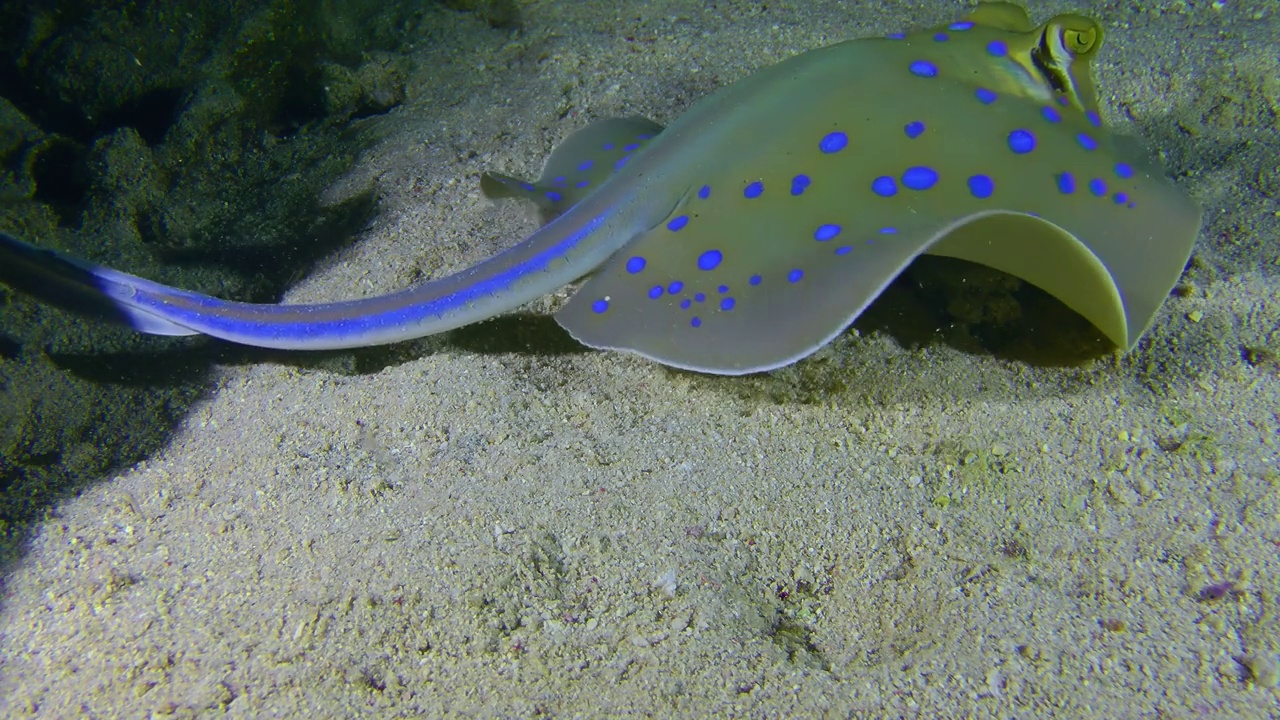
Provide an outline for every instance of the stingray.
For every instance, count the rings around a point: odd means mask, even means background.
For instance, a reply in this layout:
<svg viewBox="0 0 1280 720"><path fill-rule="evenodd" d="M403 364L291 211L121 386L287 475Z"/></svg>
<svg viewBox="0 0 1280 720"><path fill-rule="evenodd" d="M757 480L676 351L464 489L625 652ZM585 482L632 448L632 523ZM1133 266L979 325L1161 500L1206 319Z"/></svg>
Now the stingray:
<svg viewBox="0 0 1280 720"><path fill-rule="evenodd" d="M549 221L520 244L457 273L379 297L320 304L247 304L181 290L1 236L0 280L53 304L121 322L142 332L165 335L207 335L246 345L300 350L362 347L420 337L491 318L585 277L585 281L555 318L576 340L595 348L629 351L664 364L706 373L739 374L776 369L808 356L838 335L919 255L926 253L981 263L1035 284L1081 315L1122 350L1133 349L1181 274L1200 227L1200 209L1126 138L1111 133L1101 120L1090 65L1102 42L1102 28L1090 18L1065 13L1034 27L1024 9L1007 3L983 3L960 20L938 28L846 42L810 51L756 73L700 100L668 127L638 117L605 119L577 131L553 152L537 182L486 173L480 183L486 196L532 199Z"/></svg>

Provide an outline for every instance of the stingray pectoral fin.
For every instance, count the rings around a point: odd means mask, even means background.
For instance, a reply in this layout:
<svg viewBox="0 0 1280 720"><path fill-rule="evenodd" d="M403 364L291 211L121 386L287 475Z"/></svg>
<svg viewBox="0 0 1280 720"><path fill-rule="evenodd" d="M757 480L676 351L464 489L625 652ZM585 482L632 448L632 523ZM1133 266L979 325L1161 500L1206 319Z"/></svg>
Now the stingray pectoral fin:
<svg viewBox="0 0 1280 720"><path fill-rule="evenodd" d="M480 185L482 192L487 198L494 199L520 198L532 200L536 202L540 199L531 183L516 177L498 173L486 172L481 174Z"/></svg>
<svg viewBox="0 0 1280 720"><path fill-rule="evenodd" d="M603 119L574 132L551 153L539 179L533 182L497 173L484 173L481 177L481 191L491 199L518 198L532 201L539 207L546 222L570 209L627 164L632 156L647 145L662 132L664 127L644 117L633 117Z"/></svg>
<svg viewBox="0 0 1280 720"><path fill-rule="evenodd" d="M1099 192L1079 191L1041 203L1041 214L1002 212L981 217L940 239L928 252L973 261L1007 272L1040 287L1086 318L1122 350L1131 350L1149 327L1185 268L1201 225L1201 209L1155 171L1143 165L1119 163L1127 179L1115 184L1115 193L1107 196L1097 178L1090 183Z"/></svg>
<svg viewBox="0 0 1280 720"><path fill-rule="evenodd" d="M1186 266L1202 224L1202 209L1165 179L1158 170L1135 164L1133 183L1127 203L1117 203L1118 195L1110 198L1111 207L1123 211L1115 214L1093 213L1070 216L1060 224L1089 248L1105 267L1114 280L1123 303L1128 333L1125 341L1116 343L1123 349L1131 350L1154 322L1157 312L1180 278Z"/></svg>
<svg viewBox="0 0 1280 720"><path fill-rule="evenodd" d="M1025 9L1017 5L1006 2L982 2L968 13L964 18L987 26L1019 33L1030 32L1034 27Z"/></svg>
<svg viewBox="0 0 1280 720"><path fill-rule="evenodd" d="M538 184L550 188L561 188L566 198L572 205L600 185L619 168L625 166L629 157L647 145L663 131L663 126L642 116L604 118L574 132L555 148L545 163Z"/></svg>
<svg viewBox="0 0 1280 720"><path fill-rule="evenodd" d="M988 266L1027 281L1052 295L1089 321L1118 347L1129 348L1130 334L1123 301L1114 279L1098 257L1085 245L1065 230L1045 220L1022 213L1001 212L983 216L958 227L938 240L929 250L929 254L953 257Z"/></svg>
<svg viewBox="0 0 1280 720"><path fill-rule="evenodd" d="M775 215L744 212L736 217L701 217L689 227L723 224L725 233L720 242L693 232L680 238L688 216L678 210L675 216L624 246L556 315L557 321L577 340L592 347L630 351L668 365L715 374L738 375L780 368L811 354L842 332L916 256L928 248L945 229L936 223L916 228L815 223L802 215ZM873 219L874 211L860 214Z"/></svg>
<svg viewBox="0 0 1280 720"><path fill-rule="evenodd" d="M21 290L49 304L89 317L126 326L148 334L178 336L198 334L194 330L161 317L143 308L129 305L127 301L139 287L164 287L141 278L112 270L50 250L42 249L0 233L0 282Z"/></svg>

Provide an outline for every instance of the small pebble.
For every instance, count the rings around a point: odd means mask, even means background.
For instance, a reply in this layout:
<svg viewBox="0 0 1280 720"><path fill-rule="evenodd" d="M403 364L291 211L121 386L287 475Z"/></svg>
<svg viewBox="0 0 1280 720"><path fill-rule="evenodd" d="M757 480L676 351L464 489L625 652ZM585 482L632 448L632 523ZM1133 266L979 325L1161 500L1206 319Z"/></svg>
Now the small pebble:
<svg viewBox="0 0 1280 720"><path fill-rule="evenodd" d="M1241 658L1240 662L1249 671L1249 679L1258 686L1264 688L1271 688L1276 686L1280 680L1280 668L1275 657L1268 655L1249 655Z"/></svg>

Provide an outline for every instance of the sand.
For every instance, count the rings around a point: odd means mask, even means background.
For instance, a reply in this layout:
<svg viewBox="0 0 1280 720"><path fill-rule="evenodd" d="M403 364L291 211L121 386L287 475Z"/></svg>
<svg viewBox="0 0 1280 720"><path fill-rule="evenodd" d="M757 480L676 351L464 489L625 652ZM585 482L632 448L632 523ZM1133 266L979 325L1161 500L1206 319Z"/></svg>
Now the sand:
<svg viewBox="0 0 1280 720"><path fill-rule="evenodd" d="M200 398L138 421L145 426L57 451L143 458L77 484L33 525L6 573L0 605L0 696L5 717L263 716L461 716L1276 717L1280 514L1279 218L1275 215L1278 7L1273 3L1096 2L1035 4L1035 19L1070 10L1100 17L1108 33L1098 78L1107 118L1162 150L1171 175L1207 210L1192 269L1137 352L1063 366L971 350L945 333L918 347L877 331L850 332L812 359L765 376L729 379L679 372L624 354L585 351L543 317L568 291L510 318L388 349L310 356L282 353L196 354L165 389ZM374 221L286 295L294 303L382 292L468 265L516 242L535 226L527 208L482 200L475 177L484 168L533 176L554 143L596 117L640 113L666 122L707 91L792 54L837 40L950 21L961 11L956 3L725 2L525 3L521 31L492 30L474 15L430 11L443 40L404 50L412 67L403 104L352 135L359 156L323 197L330 204L376 188ZM6 361L11 424L33 416L69 381L111 414L120 378L88 381L27 352ZM11 327L51 313L14 298L4 317Z"/></svg>

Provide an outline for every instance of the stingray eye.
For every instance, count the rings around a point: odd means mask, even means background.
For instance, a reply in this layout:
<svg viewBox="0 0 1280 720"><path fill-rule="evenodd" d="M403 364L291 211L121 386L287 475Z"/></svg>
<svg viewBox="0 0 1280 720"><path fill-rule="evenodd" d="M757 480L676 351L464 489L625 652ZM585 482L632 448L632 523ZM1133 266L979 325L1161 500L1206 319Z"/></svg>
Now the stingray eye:
<svg viewBox="0 0 1280 720"><path fill-rule="evenodd" d="M1097 41L1097 29L1082 30L1063 28L1061 35L1062 46L1070 52L1077 55L1087 53L1093 49Z"/></svg>

